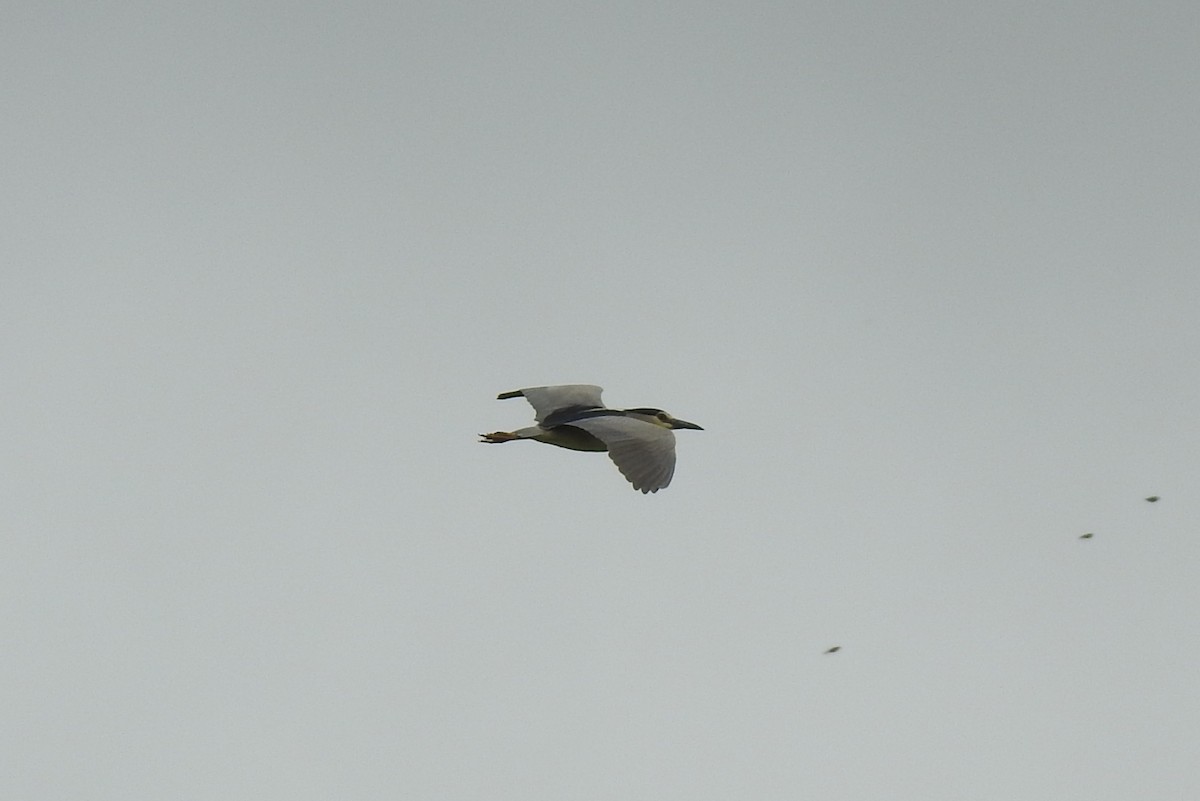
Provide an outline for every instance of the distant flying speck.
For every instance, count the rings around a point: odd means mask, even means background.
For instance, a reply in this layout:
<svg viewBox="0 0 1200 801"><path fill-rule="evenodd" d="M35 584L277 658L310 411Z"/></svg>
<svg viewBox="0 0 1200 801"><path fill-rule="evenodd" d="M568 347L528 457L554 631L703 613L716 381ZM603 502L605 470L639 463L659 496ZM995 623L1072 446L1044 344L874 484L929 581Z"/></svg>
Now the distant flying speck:
<svg viewBox="0 0 1200 801"><path fill-rule="evenodd" d="M1093 538L1094 534L1090 532L1088 533L1084 533L1078 538L1083 539L1088 539Z"/></svg>
<svg viewBox="0 0 1200 801"><path fill-rule="evenodd" d="M1152 503L1157 502L1160 498L1160 496L1155 495L1145 498L1146 501Z"/></svg>
<svg viewBox="0 0 1200 801"><path fill-rule="evenodd" d="M832 654L838 652L842 646L834 646L823 652L826 654Z"/></svg>

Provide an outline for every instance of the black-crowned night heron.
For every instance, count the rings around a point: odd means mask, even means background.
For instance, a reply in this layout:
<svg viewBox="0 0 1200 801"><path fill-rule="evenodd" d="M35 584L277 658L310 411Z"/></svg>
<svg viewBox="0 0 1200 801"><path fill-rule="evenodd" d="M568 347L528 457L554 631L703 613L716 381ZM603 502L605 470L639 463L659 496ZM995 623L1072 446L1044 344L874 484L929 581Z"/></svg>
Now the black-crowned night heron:
<svg viewBox="0 0 1200 801"><path fill-rule="evenodd" d="M525 397L534 408L536 425L511 432L496 432L480 435L485 443L499 443L529 439L573 450L607 452L617 467L634 488L644 493L655 492L670 485L675 465L675 440L673 429L704 430L698 425L678 419L660 409L642 407L621 410L606 408L601 401L602 388L594 385L560 385L528 388L499 394L498 400Z"/></svg>

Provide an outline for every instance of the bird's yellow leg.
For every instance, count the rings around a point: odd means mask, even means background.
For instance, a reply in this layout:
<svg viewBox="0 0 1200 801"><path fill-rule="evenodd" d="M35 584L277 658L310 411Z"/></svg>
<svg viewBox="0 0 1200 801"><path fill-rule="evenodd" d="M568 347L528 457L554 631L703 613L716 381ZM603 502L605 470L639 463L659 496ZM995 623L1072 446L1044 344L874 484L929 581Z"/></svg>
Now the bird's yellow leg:
<svg viewBox="0 0 1200 801"><path fill-rule="evenodd" d="M519 435L509 432L498 431L487 434L481 434L481 442L485 443L494 444L520 439Z"/></svg>

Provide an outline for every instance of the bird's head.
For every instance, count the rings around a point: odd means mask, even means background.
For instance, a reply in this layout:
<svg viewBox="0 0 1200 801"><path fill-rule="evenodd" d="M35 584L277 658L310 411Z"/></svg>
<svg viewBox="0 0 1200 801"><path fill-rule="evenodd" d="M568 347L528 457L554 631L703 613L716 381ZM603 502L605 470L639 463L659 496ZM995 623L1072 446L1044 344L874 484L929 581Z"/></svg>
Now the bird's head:
<svg viewBox="0 0 1200 801"><path fill-rule="evenodd" d="M624 414L629 417L633 417L667 429L685 429L704 430L700 425L676 418L661 409L643 407L623 410Z"/></svg>

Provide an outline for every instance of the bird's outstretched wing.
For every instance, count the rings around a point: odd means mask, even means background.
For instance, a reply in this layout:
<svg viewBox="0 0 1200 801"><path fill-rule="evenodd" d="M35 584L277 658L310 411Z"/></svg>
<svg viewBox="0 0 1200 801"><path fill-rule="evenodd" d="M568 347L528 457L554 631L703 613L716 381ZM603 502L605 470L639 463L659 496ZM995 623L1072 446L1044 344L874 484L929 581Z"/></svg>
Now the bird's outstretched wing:
<svg viewBox="0 0 1200 801"><path fill-rule="evenodd" d="M637 419L613 414L598 414L572 420L569 425L585 430L606 444L610 458L635 489L645 493L655 492L670 485L675 467L675 438L672 430Z"/></svg>
<svg viewBox="0 0 1200 801"><path fill-rule="evenodd" d="M554 414L567 410L580 411L603 408L601 398L602 388L594 385L560 385L528 388L499 394L498 399L507 399L524 396L534 408L536 422L544 423L553 415L560 418L565 416ZM550 425L556 425L563 421L550 420Z"/></svg>

